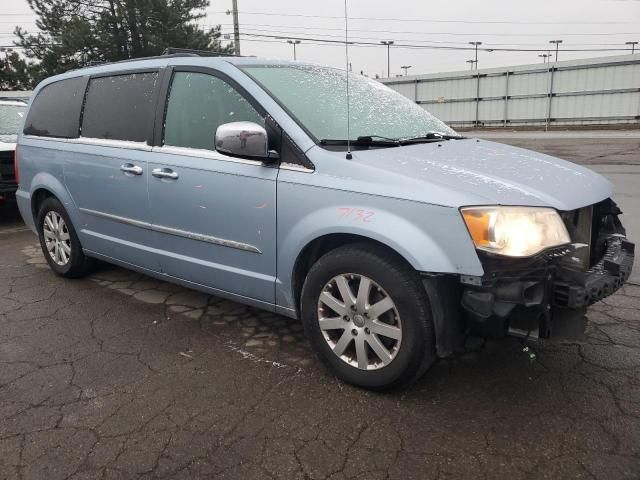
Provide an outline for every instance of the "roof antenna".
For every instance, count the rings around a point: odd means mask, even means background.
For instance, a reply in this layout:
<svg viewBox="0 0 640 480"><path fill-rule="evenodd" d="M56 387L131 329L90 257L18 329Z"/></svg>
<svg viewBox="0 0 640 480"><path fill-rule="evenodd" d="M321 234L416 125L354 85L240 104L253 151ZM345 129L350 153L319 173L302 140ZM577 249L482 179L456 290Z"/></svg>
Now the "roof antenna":
<svg viewBox="0 0 640 480"><path fill-rule="evenodd" d="M348 24L347 0L344 0L345 33L345 46L346 68L346 82L347 104L347 147L346 160L352 160L352 155L350 147L350 104L349 81L349 57Z"/></svg>

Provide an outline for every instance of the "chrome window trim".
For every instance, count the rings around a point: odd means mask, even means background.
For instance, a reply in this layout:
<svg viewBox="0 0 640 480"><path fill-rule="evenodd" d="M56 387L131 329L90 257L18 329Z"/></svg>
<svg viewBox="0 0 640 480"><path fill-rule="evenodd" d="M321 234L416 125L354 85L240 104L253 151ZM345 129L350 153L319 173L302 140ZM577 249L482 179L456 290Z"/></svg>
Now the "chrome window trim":
<svg viewBox="0 0 640 480"><path fill-rule="evenodd" d="M56 137L43 136L26 134L22 134L22 138L31 140L52 141L64 143L68 142L69 139L66 138Z"/></svg>
<svg viewBox="0 0 640 480"><path fill-rule="evenodd" d="M87 137L71 138L73 139L29 135L23 134L23 138L35 140L53 141L65 143L130 149L157 153L161 153L222 161L241 164L259 166L266 166L265 162L254 160L237 158L224 155L219 152L205 149L197 149L185 147L163 146L151 146L142 142L134 142L121 140L103 139L96 139ZM279 168L283 170L300 172L305 173L314 173L315 169L310 169L301 165L284 162L280 164Z"/></svg>
<svg viewBox="0 0 640 480"><path fill-rule="evenodd" d="M156 146L151 150L155 153L163 153L173 155L187 156L191 157L208 159L257 166L265 166L264 162L258 160L254 160L238 158L225 155L213 150L201 149L162 145L164 146Z"/></svg>
<svg viewBox="0 0 640 480"><path fill-rule="evenodd" d="M146 151L152 151L152 147L145 142L137 142L125 140L109 139L103 139L87 137L78 137L80 138L68 139L68 143L86 145L99 146Z"/></svg>
<svg viewBox="0 0 640 480"><path fill-rule="evenodd" d="M158 232L195 240L255 253L262 254L262 251L256 246L246 243L212 236L154 224L116 215L85 208L79 208L83 213L142 228Z"/></svg>
<svg viewBox="0 0 640 480"><path fill-rule="evenodd" d="M300 172L305 173L313 173L316 171L313 169L311 169L298 164L281 162L283 163L280 164L280 169L283 170Z"/></svg>

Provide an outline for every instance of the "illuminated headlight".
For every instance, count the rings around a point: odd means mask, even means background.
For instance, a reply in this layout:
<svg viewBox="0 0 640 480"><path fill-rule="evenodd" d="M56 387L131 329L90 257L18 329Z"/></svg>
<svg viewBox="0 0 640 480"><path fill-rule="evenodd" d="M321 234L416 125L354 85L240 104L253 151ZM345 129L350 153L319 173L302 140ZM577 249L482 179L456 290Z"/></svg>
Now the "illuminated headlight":
<svg viewBox="0 0 640 480"><path fill-rule="evenodd" d="M488 207L470 207L460 209L476 248L502 255L514 257L525 257L533 255L547 248L570 243L570 238L566 228L559 214L552 208L486 206Z"/></svg>

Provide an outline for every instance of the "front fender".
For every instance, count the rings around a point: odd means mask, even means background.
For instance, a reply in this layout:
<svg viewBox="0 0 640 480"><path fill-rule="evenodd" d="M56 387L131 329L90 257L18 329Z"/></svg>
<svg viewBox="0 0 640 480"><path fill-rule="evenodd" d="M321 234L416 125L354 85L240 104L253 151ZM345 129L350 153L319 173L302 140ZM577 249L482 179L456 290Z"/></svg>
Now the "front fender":
<svg viewBox="0 0 640 480"><path fill-rule="evenodd" d="M397 252L418 271L472 275L482 275L483 270L463 221L457 209L342 191L329 192L302 185L287 184L280 186L278 204L278 277L277 304L292 309L295 305L292 278L296 260L306 246L316 239L329 234L352 234L378 241Z"/></svg>
<svg viewBox="0 0 640 480"><path fill-rule="evenodd" d="M363 206L347 207L337 213L335 207L324 208L303 217L287 234L282 247L284 252L300 252L315 239L326 235L340 233L357 235L375 240L386 245L401 255L417 270L437 272L456 272L458 268L437 243L428 234L406 219L387 211L377 210L374 216L375 220L367 220L363 219L370 211ZM341 215L354 215L353 219L344 219ZM345 209L352 209L356 213L351 213Z"/></svg>

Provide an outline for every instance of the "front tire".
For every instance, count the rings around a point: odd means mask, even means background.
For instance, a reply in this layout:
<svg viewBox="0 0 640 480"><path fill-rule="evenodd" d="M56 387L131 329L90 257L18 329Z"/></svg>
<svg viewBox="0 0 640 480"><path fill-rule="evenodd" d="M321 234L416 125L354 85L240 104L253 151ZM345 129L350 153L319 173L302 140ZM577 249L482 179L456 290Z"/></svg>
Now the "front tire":
<svg viewBox="0 0 640 480"><path fill-rule="evenodd" d="M434 329L428 298L417 272L395 254L375 245L355 244L338 248L321 257L311 268L303 286L301 299L302 321L313 348L320 358L336 376L349 383L369 389L382 390L405 387L417 380L436 359Z"/></svg>
<svg viewBox="0 0 640 480"><path fill-rule="evenodd" d="M56 274L68 278L77 278L88 274L94 266L94 261L85 255L75 230L66 211L61 203L55 198L49 197L42 203L36 219L40 243L45 258L50 267Z"/></svg>

